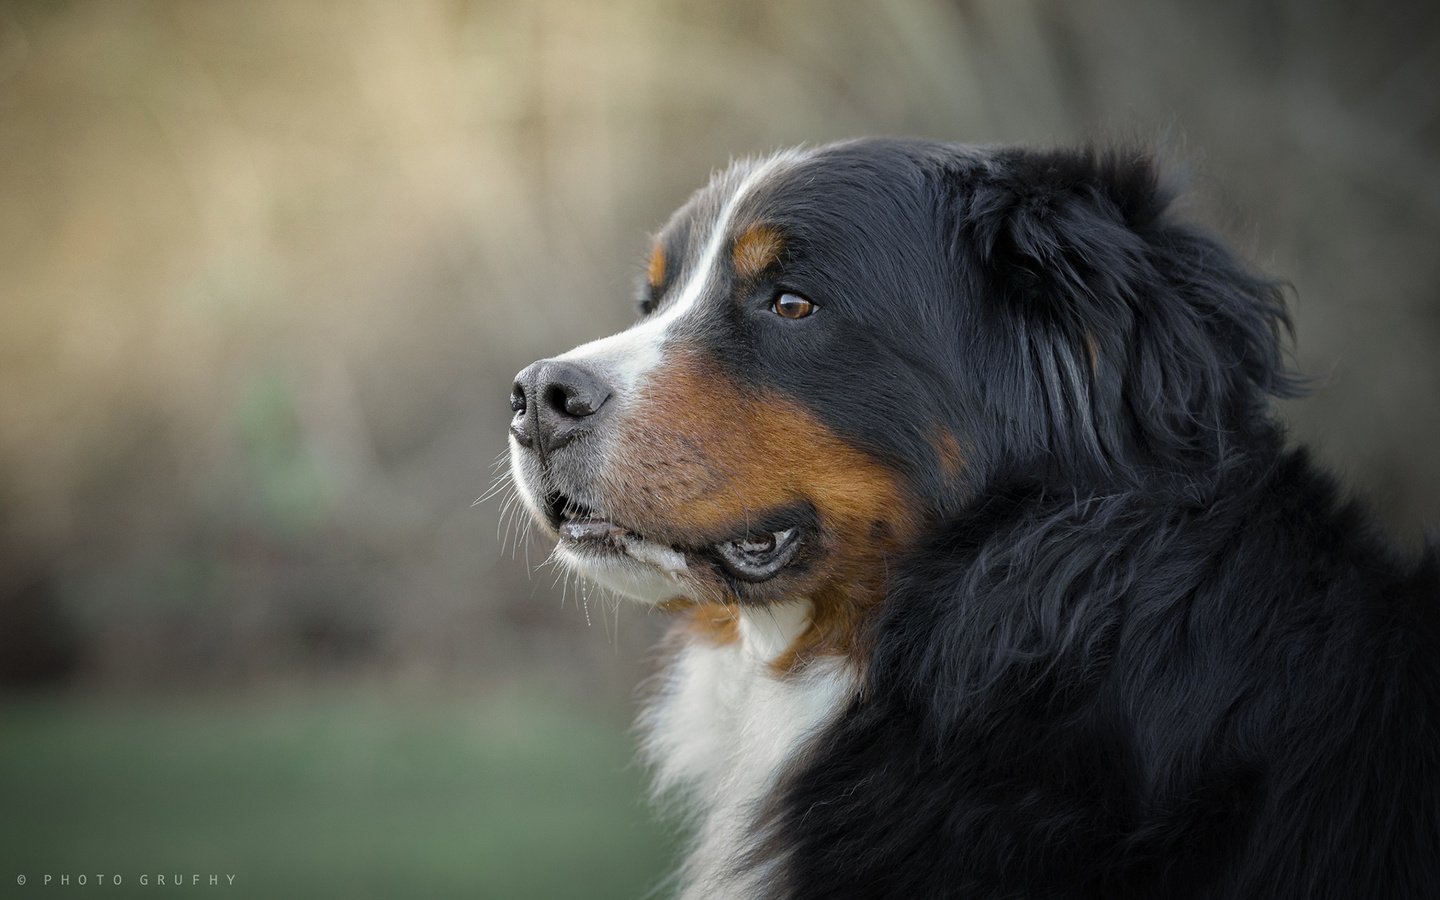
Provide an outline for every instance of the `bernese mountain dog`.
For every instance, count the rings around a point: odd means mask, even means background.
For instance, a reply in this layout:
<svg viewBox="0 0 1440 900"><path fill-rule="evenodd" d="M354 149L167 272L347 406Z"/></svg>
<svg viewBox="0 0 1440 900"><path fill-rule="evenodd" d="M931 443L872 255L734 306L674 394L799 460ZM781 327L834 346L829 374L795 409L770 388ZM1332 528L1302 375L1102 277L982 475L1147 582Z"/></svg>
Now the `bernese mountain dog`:
<svg viewBox="0 0 1440 900"><path fill-rule="evenodd" d="M1217 240L1173 213L1173 192L1145 153L981 147L870 138L733 163L685 204L654 240L633 327L525 367L513 383L510 469L532 518L557 542L555 558L590 581L673 615L664 668L641 719L659 791L680 796L694 815L694 839L675 887L686 898L1440 898L1440 554L1432 543L1415 559L1398 552L1302 449L1288 445L1267 398L1297 392L1282 355L1289 326L1279 283L1251 272Z"/></svg>

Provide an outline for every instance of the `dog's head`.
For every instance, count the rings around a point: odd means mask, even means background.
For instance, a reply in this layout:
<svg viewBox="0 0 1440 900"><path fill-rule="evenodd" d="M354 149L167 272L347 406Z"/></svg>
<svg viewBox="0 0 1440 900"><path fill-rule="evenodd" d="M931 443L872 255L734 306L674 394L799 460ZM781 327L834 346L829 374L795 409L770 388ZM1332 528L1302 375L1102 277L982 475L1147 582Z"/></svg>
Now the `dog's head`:
<svg viewBox="0 0 1440 900"><path fill-rule="evenodd" d="M510 446L513 472L532 517L556 539L560 560L616 591L652 603L715 601L748 604L808 598L843 621L877 598L890 557L1002 479L1028 479L1057 490L1090 492L1111 479L1203 471L1262 415L1263 393L1283 388L1277 334L1284 317L1273 285L1246 274L1214 241L1170 219L1154 168L1144 157L977 148L915 141L862 140L742 162L718 175L675 214L654 242L635 326L526 367L514 381Z"/></svg>

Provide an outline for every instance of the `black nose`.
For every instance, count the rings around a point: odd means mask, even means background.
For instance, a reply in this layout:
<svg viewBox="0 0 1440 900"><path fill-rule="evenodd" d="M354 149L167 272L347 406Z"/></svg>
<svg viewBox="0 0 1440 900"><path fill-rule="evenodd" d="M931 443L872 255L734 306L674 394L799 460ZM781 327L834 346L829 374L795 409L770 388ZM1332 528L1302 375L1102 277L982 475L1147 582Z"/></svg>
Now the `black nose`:
<svg viewBox="0 0 1440 900"><path fill-rule="evenodd" d="M611 394L610 386L593 371L578 363L558 360L540 360L523 369L516 377L511 396L511 407L515 414L510 431L523 446L535 449L544 457L594 427L601 418L600 414Z"/></svg>

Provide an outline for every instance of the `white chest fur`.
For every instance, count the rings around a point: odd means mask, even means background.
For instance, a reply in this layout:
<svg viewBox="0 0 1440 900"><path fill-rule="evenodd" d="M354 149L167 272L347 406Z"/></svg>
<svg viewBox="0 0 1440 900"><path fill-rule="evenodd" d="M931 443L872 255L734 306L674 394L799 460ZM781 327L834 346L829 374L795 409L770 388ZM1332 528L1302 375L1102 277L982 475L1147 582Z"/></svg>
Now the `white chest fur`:
<svg viewBox="0 0 1440 900"><path fill-rule="evenodd" d="M740 612L738 640L720 645L696 641L680 650L663 676L663 685L642 717L645 752L656 769L656 792L666 795L678 794L699 815L696 843L684 870L687 897L742 897L752 894L763 869L737 879L729 868L747 849L754 814L786 764L815 735L841 713L856 689L856 676L843 660L819 660L797 674L777 675L770 666L808 626L810 611L808 601Z"/></svg>

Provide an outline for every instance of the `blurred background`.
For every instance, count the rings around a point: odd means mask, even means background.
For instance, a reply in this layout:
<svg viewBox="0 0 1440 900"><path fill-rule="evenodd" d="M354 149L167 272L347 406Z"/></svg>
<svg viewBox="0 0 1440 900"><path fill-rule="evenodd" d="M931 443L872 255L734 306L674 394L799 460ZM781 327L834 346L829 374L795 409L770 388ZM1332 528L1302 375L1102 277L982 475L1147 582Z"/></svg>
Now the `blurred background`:
<svg viewBox="0 0 1440 900"><path fill-rule="evenodd" d="M1126 139L1149 143L1191 177L1187 207L1266 270L1292 280L1300 367L1316 379L1313 397L1283 407L1295 433L1372 499L1389 530L1412 547L1440 508L1440 6L1415 2L942 0L685 3L678 0L410 0L404 3L250 2L0 3L0 888L19 897L42 889L44 875L121 875L112 895L152 894L157 874L235 874L230 894L311 896L636 897L658 884L677 848L673 830L647 808L627 729L660 617L587 597L539 564L548 549L500 527L501 497L482 502L504 444L511 376L527 362L628 324L650 232L731 157L859 134L915 134L973 142Z"/></svg>

